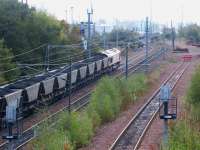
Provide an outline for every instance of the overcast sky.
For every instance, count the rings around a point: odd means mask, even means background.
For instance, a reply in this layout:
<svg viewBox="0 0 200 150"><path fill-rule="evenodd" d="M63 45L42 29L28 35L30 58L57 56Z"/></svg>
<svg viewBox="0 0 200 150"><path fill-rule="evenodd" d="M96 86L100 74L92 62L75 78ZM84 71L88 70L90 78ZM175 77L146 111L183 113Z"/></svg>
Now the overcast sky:
<svg viewBox="0 0 200 150"><path fill-rule="evenodd" d="M73 11L75 21L82 21L86 18L87 14L87 9L92 5L94 9L94 15L93 17L95 21L102 19L106 20L108 23L113 22L117 19L121 21L143 20L147 16L151 16L152 13L152 19L156 22L162 23L167 24L165 23L170 23L170 19L174 21L179 22L183 19L185 23L192 22L196 23L200 23L200 0L28 0L28 2L31 6L35 6L40 9L44 9L51 14L55 15L58 19L66 19L66 9L67 11L68 21L71 21L71 9L72 5L74 9Z"/></svg>

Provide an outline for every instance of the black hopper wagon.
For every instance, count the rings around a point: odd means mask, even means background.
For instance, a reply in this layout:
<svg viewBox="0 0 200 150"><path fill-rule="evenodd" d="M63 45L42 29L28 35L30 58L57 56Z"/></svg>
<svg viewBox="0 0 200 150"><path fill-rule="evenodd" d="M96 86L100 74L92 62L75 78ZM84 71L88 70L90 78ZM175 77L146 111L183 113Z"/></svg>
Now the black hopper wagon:
<svg viewBox="0 0 200 150"><path fill-rule="evenodd" d="M80 88L101 77L102 75L112 71L118 68L120 64L121 58L121 54L120 50L114 48L107 50L94 54L91 58L80 61L73 63L70 70L70 66L65 66L55 70L53 70L47 73L41 74L31 77L27 79L20 80L6 85L0 86L0 128L4 127L4 123L6 111L6 106L10 105L15 107L18 113L18 117L24 117L29 115L33 110L39 106L48 105L62 99L63 97L67 95L69 87L70 71L71 69L71 89L74 91Z"/></svg>

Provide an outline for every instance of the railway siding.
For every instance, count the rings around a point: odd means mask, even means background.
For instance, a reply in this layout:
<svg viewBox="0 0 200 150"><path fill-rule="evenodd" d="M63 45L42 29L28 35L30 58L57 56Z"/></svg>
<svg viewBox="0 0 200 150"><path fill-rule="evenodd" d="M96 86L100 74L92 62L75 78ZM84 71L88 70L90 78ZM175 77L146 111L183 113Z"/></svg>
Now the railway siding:
<svg viewBox="0 0 200 150"><path fill-rule="evenodd" d="M151 123L154 117L158 111L159 109L159 103L158 99L160 87L152 96L148 101L138 112L132 119L124 129L121 133L117 139L113 144L110 149L114 150L115 148L116 150L123 149L137 149L143 137ZM181 77L187 68L188 66L188 64L181 64L169 77L163 84L167 84L166 83L170 84L172 90L175 87L178 81Z"/></svg>

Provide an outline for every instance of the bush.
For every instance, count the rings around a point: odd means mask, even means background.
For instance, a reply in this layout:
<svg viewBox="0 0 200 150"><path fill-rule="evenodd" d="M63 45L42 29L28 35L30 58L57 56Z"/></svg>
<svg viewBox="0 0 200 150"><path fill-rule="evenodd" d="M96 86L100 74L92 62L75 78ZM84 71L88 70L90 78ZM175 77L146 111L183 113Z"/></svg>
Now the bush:
<svg viewBox="0 0 200 150"><path fill-rule="evenodd" d="M102 79L97 86L96 89L92 95L91 100L91 102L89 106L90 109L94 109L92 112L96 111L98 114L102 123L112 120L119 114L121 105L121 100L119 92L119 88L117 88L115 83L115 79L109 78L110 77L106 77ZM90 112L89 115L91 115Z"/></svg>
<svg viewBox="0 0 200 150"><path fill-rule="evenodd" d="M184 27L179 29L179 36L184 38L188 41L196 43L200 42L200 26L199 26L196 24L190 24Z"/></svg>
<svg viewBox="0 0 200 150"><path fill-rule="evenodd" d="M40 137L35 140L34 148L39 149L37 148L46 149L62 149L66 147L73 148L78 148L88 144L96 128L100 126L103 123L114 120L120 112L124 106L127 106L136 99L136 97L146 89L146 84L147 84L145 75L139 74L129 78L128 80L122 79L122 80L114 78L106 77L102 79L98 84L95 91L92 94L90 103L85 112L80 113L74 112L69 115L68 113L64 112L60 115L55 124L55 120L51 123L47 122L44 126L39 133L42 133ZM50 145L53 148L49 148ZM55 129L52 131L50 130ZM51 124L51 126L48 125Z"/></svg>
<svg viewBox="0 0 200 150"><path fill-rule="evenodd" d="M191 83L187 93L186 104L190 107L186 107L186 114L183 119L185 120L182 120L178 121L175 125L170 128L170 136L168 146L166 149L165 147L162 149L169 150L195 150L200 149L200 134L198 131L199 128L200 112L199 108L200 104L200 92L199 94L200 88L200 66L196 71L192 77Z"/></svg>
<svg viewBox="0 0 200 150"><path fill-rule="evenodd" d="M93 130L92 121L85 112L81 113L73 112L70 116L67 112L63 112L65 113L60 114L59 118L56 123L56 124L52 126L52 123L45 123L38 131L40 134L37 139L33 141L33 145L32 143L34 149L46 149L50 150L59 149L64 149L68 150L80 147L84 145L88 144L93 134ZM51 126L48 125L51 124Z"/></svg>
<svg viewBox="0 0 200 150"><path fill-rule="evenodd" d="M42 150L44 149L53 150L60 149L60 150L62 149L71 150L74 148L71 145L69 140L66 134L64 133L66 132L62 132L58 130L44 130L47 132L43 132L34 142L33 140L32 149L38 150Z"/></svg>
<svg viewBox="0 0 200 150"><path fill-rule="evenodd" d="M196 130L192 128L190 124L184 121L179 121L175 126L171 128L170 133L168 147L162 149L169 150L195 150L200 149L200 143L199 138L200 140L200 135Z"/></svg>
<svg viewBox="0 0 200 150"><path fill-rule="evenodd" d="M87 113L84 113L80 114L75 112L71 114L70 118L70 122L68 122L69 125L66 131L68 131L70 136L70 138L72 142L76 148L88 144L93 134L92 120L88 117Z"/></svg>
<svg viewBox="0 0 200 150"><path fill-rule="evenodd" d="M195 119L200 120L200 112L199 108L200 104L200 91L199 93L200 89L200 65L196 70L195 74L192 77L190 86L187 94L187 98L186 101L189 105L191 109L191 112L194 118L197 118Z"/></svg>
<svg viewBox="0 0 200 150"><path fill-rule="evenodd" d="M106 77L101 80L97 86L95 92L92 94L91 101L88 108L88 116L92 116L93 124L95 124L94 127L98 126L98 124L107 122L112 120L116 118L120 111L127 107L130 103L135 101L140 94L146 90L147 86L147 79L144 74L138 74L131 77L127 80L123 79L113 78Z"/></svg>
<svg viewBox="0 0 200 150"><path fill-rule="evenodd" d="M139 95L141 95L147 88L147 79L145 75L143 74L136 74L136 75L129 77L128 80L122 79L121 82L117 82L119 83L120 92L123 97L122 104L122 108L126 108L129 104L130 103L136 101Z"/></svg>
<svg viewBox="0 0 200 150"><path fill-rule="evenodd" d="M197 104L200 104L200 91L199 93L200 89L200 67L198 67L195 73L192 78L190 86L188 93L188 99L187 99L190 104L195 104L193 105Z"/></svg>
<svg viewBox="0 0 200 150"><path fill-rule="evenodd" d="M100 127L101 121L101 119L99 114L98 114L96 109L94 108L96 108L96 104L92 101L87 108L87 113L89 117L90 117L92 121L94 131L99 125Z"/></svg>
<svg viewBox="0 0 200 150"><path fill-rule="evenodd" d="M128 82L128 87L130 88L131 92L133 95L136 101L137 97L138 96L144 92L147 88L147 79L145 75L143 74L137 74L137 75L130 77L127 82Z"/></svg>

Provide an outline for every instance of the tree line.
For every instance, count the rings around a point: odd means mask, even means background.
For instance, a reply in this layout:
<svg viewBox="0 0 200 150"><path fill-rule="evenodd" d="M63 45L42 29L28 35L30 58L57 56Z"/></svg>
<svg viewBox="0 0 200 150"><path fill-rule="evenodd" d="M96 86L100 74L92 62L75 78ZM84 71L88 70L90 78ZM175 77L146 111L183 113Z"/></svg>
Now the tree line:
<svg viewBox="0 0 200 150"><path fill-rule="evenodd" d="M51 44L55 44L57 45L62 44L64 45L69 44L80 43L80 38L79 29L77 25L72 26L63 20L61 21L57 20L54 16L50 15L44 11L37 10L36 8L28 6L29 5L18 2L18 0L0 0L0 83L4 81L9 81L15 78L20 75L25 74L22 69L17 65L20 63L35 63L44 62L44 60L46 45ZM30 50L41 45L45 45L44 46L30 53L25 54ZM14 57L20 54L24 54L17 57ZM34 61L29 61L34 59Z"/></svg>

